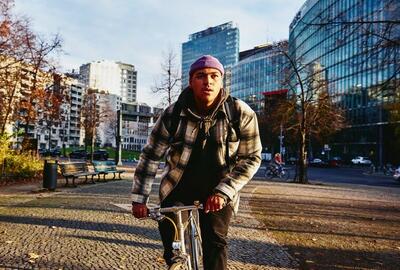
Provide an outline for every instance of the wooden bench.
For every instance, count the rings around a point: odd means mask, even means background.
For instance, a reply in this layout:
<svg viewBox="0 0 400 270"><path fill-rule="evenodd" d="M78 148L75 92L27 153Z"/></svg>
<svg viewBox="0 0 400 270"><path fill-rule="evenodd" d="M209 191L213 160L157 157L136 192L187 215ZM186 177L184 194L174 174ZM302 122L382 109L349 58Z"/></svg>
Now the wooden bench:
<svg viewBox="0 0 400 270"><path fill-rule="evenodd" d="M119 175L119 180L122 180L121 175L121 174L125 172L125 170L118 170L116 165L114 161L108 160L110 161L93 161L94 171L100 175L103 175L103 179L106 180L105 177L108 173L113 173L113 180L115 179L117 172Z"/></svg>
<svg viewBox="0 0 400 270"><path fill-rule="evenodd" d="M90 170L89 165L85 162L75 162L73 163L60 163L59 165L61 169L62 175L65 177L66 181L66 186L68 186L68 179L72 177L73 186L76 187L75 183L75 179L81 177L85 176L85 184L88 180L88 177L91 176L91 182L95 184L94 177L96 174L99 178L99 174L93 170Z"/></svg>

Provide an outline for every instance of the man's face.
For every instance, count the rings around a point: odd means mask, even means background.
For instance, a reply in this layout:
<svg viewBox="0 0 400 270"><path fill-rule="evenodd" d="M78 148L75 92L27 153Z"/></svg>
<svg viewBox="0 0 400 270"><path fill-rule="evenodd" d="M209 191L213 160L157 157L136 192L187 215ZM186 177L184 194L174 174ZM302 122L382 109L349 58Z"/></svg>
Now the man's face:
<svg viewBox="0 0 400 270"><path fill-rule="evenodd" d="M192 88L196 102L200 103L206 108L211 106L218 96L223 84L223 79L221 74L219 70L212 68L205 68L197 70L191 77L190 80L190 87Z"/></svg>

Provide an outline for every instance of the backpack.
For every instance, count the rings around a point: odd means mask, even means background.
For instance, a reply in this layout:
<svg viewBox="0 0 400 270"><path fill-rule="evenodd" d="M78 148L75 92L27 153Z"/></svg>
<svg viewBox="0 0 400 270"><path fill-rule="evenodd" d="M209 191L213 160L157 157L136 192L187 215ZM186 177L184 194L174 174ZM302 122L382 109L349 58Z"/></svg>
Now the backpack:
<svg viewBox="0 0 400 270"><path fill-rule="evenodd" d="M228 125L235 130L237 137L240 138L240 130L239 126L240 122L239 116L235 104L236 98L229 95L225 102L223 104L227 115ZM171 135L169 141L171 143L176 132L180 121L180 115L182 108L178 102L176 102L171 115L171 119L172 119L170 128L168 130ZM226 160L226 164L230 167L229 148L229 139L227 139L225 143L226 143L226 154L225 158ZM227 138L230 138L231 129L228 128Z"/></svg>

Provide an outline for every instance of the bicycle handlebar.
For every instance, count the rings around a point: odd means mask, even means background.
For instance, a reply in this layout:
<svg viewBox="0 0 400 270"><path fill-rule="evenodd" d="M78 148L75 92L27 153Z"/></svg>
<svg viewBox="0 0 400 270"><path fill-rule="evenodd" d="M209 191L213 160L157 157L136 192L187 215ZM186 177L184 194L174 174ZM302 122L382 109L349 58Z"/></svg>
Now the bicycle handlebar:
<svg viewBox="0 0 400 270"><path fill-rule="evenodd" d="M195 205L194 203L194 205L180 206L176 206L161 208L159 207L149 208L149 212L158 212L162 213L173 212L185 211L199 209L203 209L203 208L202 204Z"/></svg>
<svg viewBox="0 0 400 270"><path fill-rule="evenodd" d="M142 219L152 219L158 221L164 217L163 213L176 213L181 211L185 211L203 209L203 205L201 204L197 201L195 201L193 205L174 206L161 208L160 206L157 206L149 208L148 215L147 217L141 218Z"/></svg>

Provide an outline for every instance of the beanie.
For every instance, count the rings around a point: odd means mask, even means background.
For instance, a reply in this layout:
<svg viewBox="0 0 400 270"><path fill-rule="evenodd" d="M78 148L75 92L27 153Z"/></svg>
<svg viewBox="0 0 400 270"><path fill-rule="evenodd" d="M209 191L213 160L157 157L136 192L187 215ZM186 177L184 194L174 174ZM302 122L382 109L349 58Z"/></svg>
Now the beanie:
<svg viewBox="0 0 400 270"><path fill-rule="evenodd" d="M191 77L195 71L205 68L214 68L220 71L222 76L224 75L224 70L223 66L219 61L218 59L210 55L204 55L199 58L192 64L190 68L189 75Z"/></svg>

